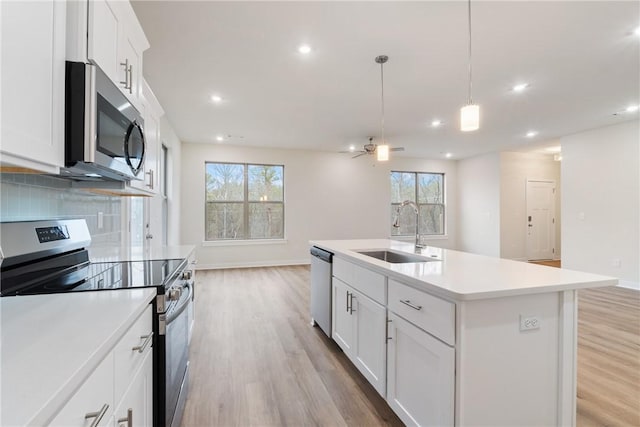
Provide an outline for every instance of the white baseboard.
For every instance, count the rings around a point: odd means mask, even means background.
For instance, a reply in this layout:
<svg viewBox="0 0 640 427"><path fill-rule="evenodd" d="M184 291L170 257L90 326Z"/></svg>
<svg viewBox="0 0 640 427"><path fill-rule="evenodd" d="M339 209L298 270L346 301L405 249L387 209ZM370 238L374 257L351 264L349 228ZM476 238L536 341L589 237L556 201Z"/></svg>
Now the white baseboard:
<svg viewBox="0 0 640 427"><path fill-rule="evenodd" d="M638 290L640 291L640 283L631 281L623 280L619 280L619 282L617 286L620 287L631 289Z"/></svg>
<svg viewBox="0 0 640 427"><path fill-rule="evenodd" d="M265 261L230 263L202 264L198 263L196 269L197 270L224 269L235 268L267 267L285 266L296 265L310 265L310 259L305 259L303 260L287 260Z"/></svg>

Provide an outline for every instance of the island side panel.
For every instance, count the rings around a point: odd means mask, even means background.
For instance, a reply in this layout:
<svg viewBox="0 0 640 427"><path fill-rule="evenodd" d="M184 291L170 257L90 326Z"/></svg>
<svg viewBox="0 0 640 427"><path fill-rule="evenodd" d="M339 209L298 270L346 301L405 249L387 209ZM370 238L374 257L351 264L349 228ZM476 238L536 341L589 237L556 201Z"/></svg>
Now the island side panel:
<svg viewBox="0 0 640 427"><path fill-rule="evenodd" d="M474 301L458 302L457 319L456 370L456 426L490 425L495 426L553 426L566 419L566 412L571 405L570 399L575 393L574 382L560 379L572 376L563 365L575 363L575 345L564 345L559 341L568 335L574 334L575 324L574 320L565 319L564 313L568 310L573 312L573 300L567 301L562 292L554 292ZM521 331L520 316L537 318L540 328Z"/></svg>

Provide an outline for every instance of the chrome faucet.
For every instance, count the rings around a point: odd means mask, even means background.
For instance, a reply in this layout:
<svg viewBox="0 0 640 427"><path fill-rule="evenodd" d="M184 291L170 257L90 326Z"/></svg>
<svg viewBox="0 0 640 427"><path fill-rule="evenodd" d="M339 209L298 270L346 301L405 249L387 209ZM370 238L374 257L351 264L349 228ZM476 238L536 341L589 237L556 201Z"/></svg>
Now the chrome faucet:
<svg viewBox="0 0 640 427"><path fill-rule="evenodd" d="M398 207L396 212L396 216L392 226L399 229L399 225L400 213L402 208L408 205L412 207L415 213L416 217L415 240L415 251L418 252L418 249L426 247L420 244L419 239L419 209L418 205L414 202L410 200L404 200Z"/></svg>

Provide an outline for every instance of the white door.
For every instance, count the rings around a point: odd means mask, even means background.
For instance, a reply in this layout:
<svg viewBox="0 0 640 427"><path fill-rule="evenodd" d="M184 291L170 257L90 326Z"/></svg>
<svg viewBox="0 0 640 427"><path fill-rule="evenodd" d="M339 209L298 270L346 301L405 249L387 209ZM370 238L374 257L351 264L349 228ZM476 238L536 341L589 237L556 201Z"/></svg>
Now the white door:
<svg viewBox="0 0 640 427"><path fill-rule="evenodd" d="M353 344L353 328L354 320L351 312L352 296L350 287L338 279L334 277L332 279L333 300L332 315L332 337L347 355L351 356Z"/></svg>
<svg viewBox="0 0 640 427"><path fill-rule="evenodd" d="M389 311L387 386L387 403L407 426L454 426L455 349L442 342Z"/></svg>
<svg viewBox="0 0 640 427"><path fill-rule="evenodd" d="M527 260L533 260L554 259L555 245L555 181L533 180L528 180L526 191L527 216L526 220L527 246Z"/></svg>
<svg viewBox="0 0 640 427"><path fill-rule="evenodd" d="M355 320L355 340L353 360L356 366L383 398L386 394L386 308L357 291L353 291L351 299Z"/></svg>

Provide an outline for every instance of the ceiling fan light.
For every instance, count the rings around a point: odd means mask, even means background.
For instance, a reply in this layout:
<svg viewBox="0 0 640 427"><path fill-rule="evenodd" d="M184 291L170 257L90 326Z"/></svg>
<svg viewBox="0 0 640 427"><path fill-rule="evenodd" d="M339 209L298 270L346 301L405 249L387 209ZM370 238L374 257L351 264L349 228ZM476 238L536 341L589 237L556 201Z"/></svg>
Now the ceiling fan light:
<svg viewBox="0 0 640 427"><path fill-rule="evenodd" d="M479 105L475 104L470 104L461 108L460 113L460 127L461 131L474 131L479 129L480 114Z"/></svg>
<svg viewBox="0 0 640 427"><path fill-rule="evenodd" d="M377 153L377 160L380 161L388 161L389 159L389 145L383 144L385 145L378 145L376 149Z"/></svg>

